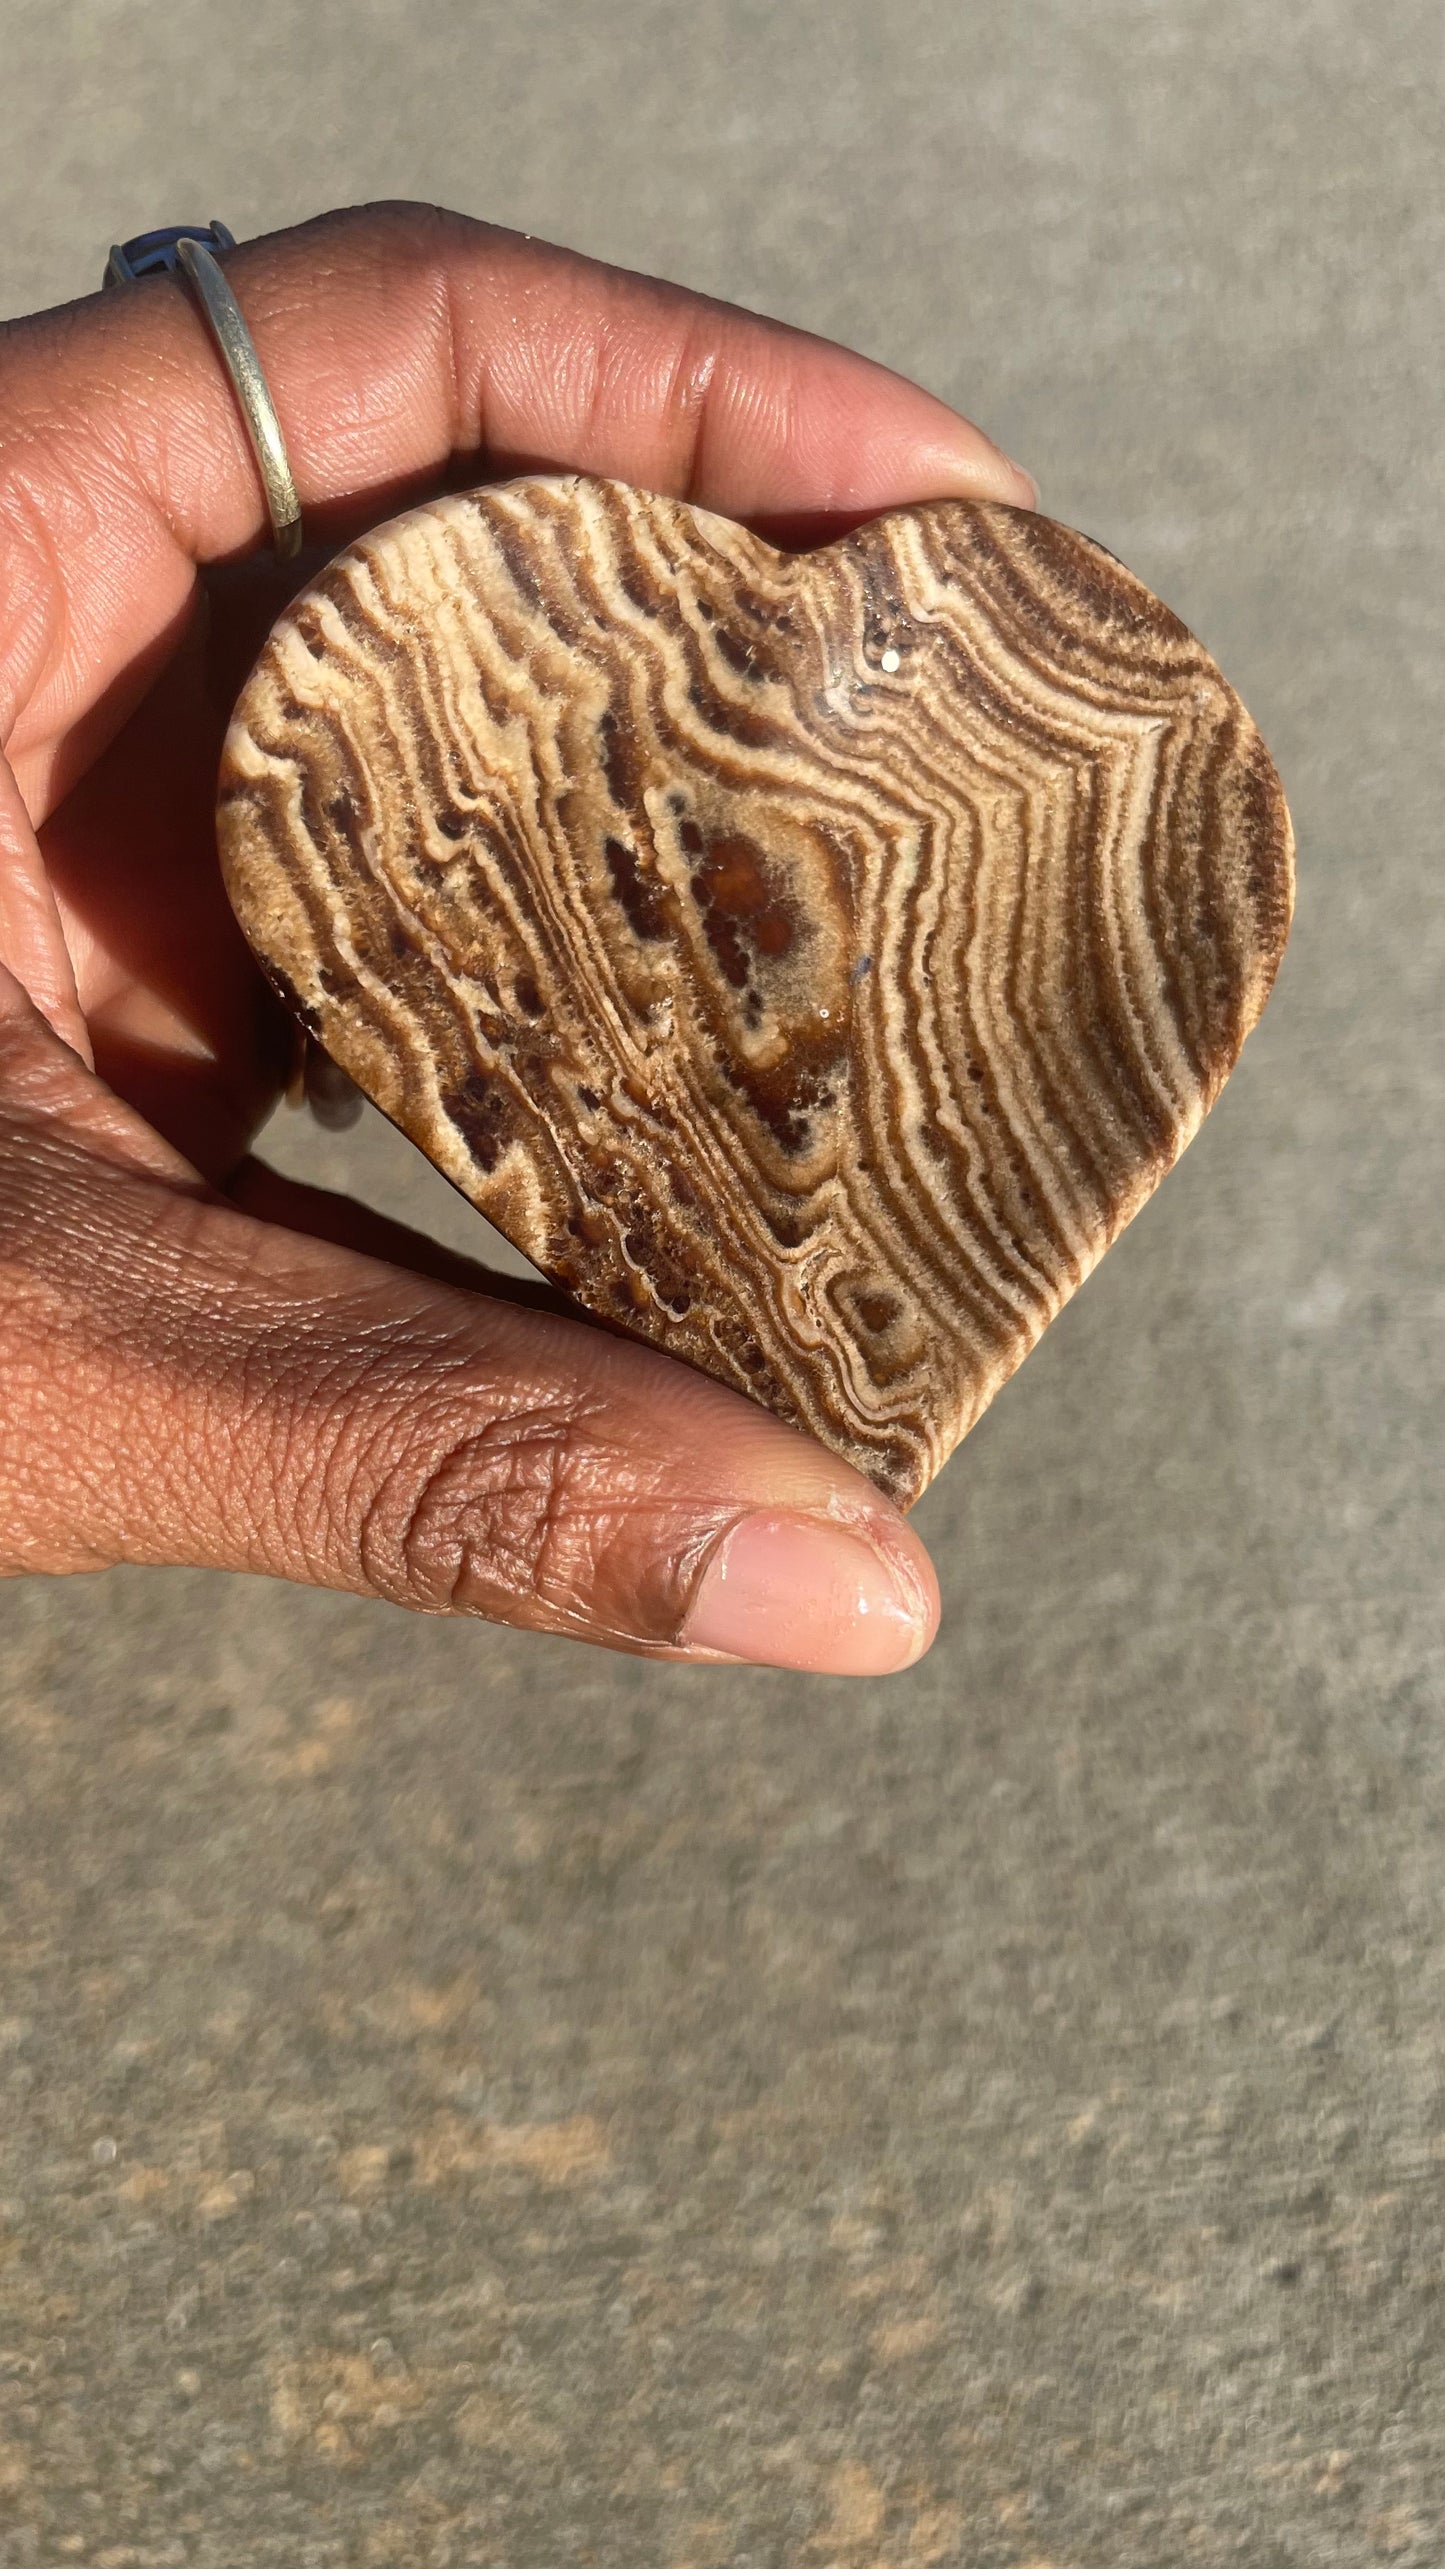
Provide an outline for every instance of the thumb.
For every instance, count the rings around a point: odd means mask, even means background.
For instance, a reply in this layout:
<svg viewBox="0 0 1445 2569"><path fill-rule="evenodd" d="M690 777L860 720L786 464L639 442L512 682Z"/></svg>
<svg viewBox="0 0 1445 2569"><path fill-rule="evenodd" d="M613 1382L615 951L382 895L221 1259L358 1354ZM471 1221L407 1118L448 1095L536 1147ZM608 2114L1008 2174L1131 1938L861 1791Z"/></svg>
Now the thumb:
<svg viewBox="0 0 1445 2569"><path fill-rule="evenodd" d="M258 1571L380 1597L426 1612L460 1612L658 1655L732 1658L834 1673L882 1674L911 1664L936 1623L936 1589L925 1551L893 1507L845 1465L748 1402L663 1356L566 1319L441 1285L334 1244L263 1223L117 1144L115 1106L100 1146L79 1105L104 1093L22 1002L0 1028L0 1560L9 1571L92 1568L116 1561L203 1564ZM45 1080L34 1076L36 1048L53 1054Z"/></svg>

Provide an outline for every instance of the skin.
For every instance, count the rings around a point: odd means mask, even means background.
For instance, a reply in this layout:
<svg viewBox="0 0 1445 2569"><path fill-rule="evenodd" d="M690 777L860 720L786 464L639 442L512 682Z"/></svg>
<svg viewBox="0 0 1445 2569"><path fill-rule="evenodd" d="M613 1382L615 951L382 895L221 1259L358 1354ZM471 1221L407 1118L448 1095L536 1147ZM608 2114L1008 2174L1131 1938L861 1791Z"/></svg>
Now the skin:
<svg viewBox="0 0 1445 2569"><path fill-rule="evenodd" d="M885 1500L821 1448L683 1367L522 1299L364 1209L273 1178L246 1151L285 1082L293 1039L230 918L215 863L211 799L229 704L275 611L324 555L359 530L438 491L545 467L612 474L747 520L778 541L814 541L889 506L945 495L1034 503L1033 485L977 430L922 391L849 352L670 287L423 206L341 213L242 247L225 260L283 422L312 549L286 574L272 568L261 487L228 382L187 287L167 278L85 299L0 330L0 1026L0 1569L60 1574L137 1561L242 1568L673 1657L739 1657L877 1673L926 1648L937 1620L936 1582L922 1544ZM758 1517L799 1593L721 1626L698 1602L738 1526ZM852 1535L896 1605L855 1613L835 1539Z"/></svg>

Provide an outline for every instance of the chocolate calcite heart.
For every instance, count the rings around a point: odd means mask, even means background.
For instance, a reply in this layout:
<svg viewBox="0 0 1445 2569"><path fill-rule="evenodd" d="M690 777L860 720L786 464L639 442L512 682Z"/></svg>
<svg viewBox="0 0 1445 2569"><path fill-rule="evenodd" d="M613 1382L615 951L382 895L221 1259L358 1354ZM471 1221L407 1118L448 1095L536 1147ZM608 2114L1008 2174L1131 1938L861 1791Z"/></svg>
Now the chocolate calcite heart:
<svg viewBox="0 0 1445 2569"><path fill-rule="evenodd" d="M1279 780L1240 701L1180 622L1099 546L1048 519L996 505L943 501L895 512L811 555L787 555L719 517L602 480L541 478L436 501L375 531L333 560L277 623L235 711L222 766L218 835L231 901L274 984L338 1063L536 1265L593 1312L738 1388L833 1447L906 1506L919 1493L1196 1131L1265 1002L1288 931L1291 833Z"/></svg>

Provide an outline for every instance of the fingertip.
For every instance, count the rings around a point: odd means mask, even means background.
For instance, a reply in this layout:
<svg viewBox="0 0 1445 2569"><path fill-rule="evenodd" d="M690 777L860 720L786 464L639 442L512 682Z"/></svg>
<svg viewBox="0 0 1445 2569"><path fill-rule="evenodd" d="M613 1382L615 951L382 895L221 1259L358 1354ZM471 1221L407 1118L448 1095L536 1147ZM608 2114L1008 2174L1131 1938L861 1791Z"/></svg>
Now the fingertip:
<svg viewBox="0 0 1445 2569"><path fill-rule="evenodd" d="M1035 511L1039 505L1039 488L1035 478L976 426L959 415L954 435L937 438L917 459L920 498L976 498Z"/></svg>
<svg viewBox="0 0 1445 2569"><path fill-rule="evenodd" d="M984 430L922 387L870 358L777 325L752 322L737 333L711 377L687 486L689 498L743 517L792 511L854 519L929 500L960 498L1032 508L1038 503L1038 484Z"/></svg>

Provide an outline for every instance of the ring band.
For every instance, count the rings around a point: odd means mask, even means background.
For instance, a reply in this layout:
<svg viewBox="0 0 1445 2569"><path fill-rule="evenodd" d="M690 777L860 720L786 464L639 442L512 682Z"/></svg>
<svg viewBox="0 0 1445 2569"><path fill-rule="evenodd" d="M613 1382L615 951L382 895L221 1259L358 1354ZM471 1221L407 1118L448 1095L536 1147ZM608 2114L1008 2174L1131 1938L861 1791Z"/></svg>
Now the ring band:
<svg viewBox="0 0 1445 2569"><path fill-rule="evenodd" d="M214 221L208 226L173 226L112 247L105 272L105 286L128 283L152 274L181 271L194 289L232 383L262 481L279 562L289 562L298 555L303 541L301 509L277 412L248 329L232 289L213 252L236 246L226 226Z"/></svg>

